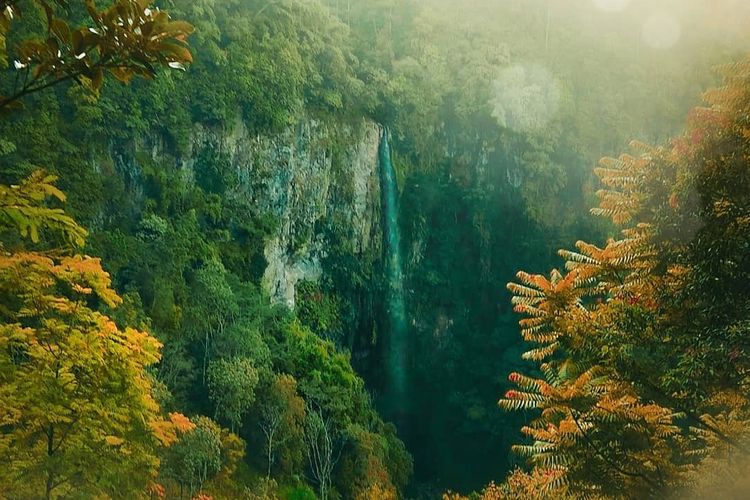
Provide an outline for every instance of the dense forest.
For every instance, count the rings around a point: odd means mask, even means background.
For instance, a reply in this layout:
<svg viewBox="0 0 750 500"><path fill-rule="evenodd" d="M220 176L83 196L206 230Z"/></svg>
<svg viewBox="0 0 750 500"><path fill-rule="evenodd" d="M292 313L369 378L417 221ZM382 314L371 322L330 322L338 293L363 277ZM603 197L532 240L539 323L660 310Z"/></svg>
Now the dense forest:
<svg viewBox="0 0 750 500"><path fill-rule="evenodd" d="M0 499L132 498L314 500L641 498L744 498L750 487L750 118L750 3L733 0L0 0L0 453Z"/></svg>

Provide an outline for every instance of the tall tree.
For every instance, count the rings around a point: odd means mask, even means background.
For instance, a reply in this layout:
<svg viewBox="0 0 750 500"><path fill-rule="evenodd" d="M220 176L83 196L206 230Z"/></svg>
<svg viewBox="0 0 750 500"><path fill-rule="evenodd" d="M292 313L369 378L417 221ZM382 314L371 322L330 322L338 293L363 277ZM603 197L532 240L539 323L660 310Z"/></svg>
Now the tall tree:
<svg viewBox="0 0 750 500"><path fill-rule="evenodd" d="M55 177L36 172L17 186L0 185L0 231L9 247L0 242L0 288L5 299L0 314L0 420L4 429L0 437L0 454L6 465L0 473L4 491L12 496L55 498L68 495L99 496L136 496L155 474L158 463L155 451L160 444L170 445L175 423L161 419L146 368L158 361L160 344L147 333L118 325L102 311L122 303L98 259L73 254L75 249L84 245L86 232L59 208L50 208L46 202L51 197L64 202L64 195L54 185ZM181 67L192 58L183 42L192 29L187 23L169 21L169 15L140 0L119 0L107 10L96 10L93 1L84 2L91 24L72 29L67 19L73 17L66 1L0 1L0 63L8 63L6 42L15 20L20 17L22 4L26 4L26 15L40 14L44 30L16 42L10 51L16 75L12 82L2 82L1 112L19 106L23 97L72 79L98 92L106 70L125 83L135 76L154 77L158 65ZM31 240L31 245L17 239L14 233Z"/></svg>
<svg viewBox="0 0 750 500"><path fill-rule="evenodd" d="M0 418L4 430L0 435L0 455L5 465L0 473L4 492L19 496L54 498L72 493L95 496L137 494L155 474L158 463L155 451L160 441L169 442L163 433L168 427L159 415L159 407L151 395L152 383L146 368L158 361L160 344L146 333L130 328L121 328L98 309L102 307L114 308L121 303L98 259L72 254L69 247L46 252L24 250L11 252L0 246L0 290L5 298L0 315ZM85 231L60 210L42 206L49 194L64 199L53 184L54 178L35 174L21 185L0 189L0 230L6 235L13 230L40 242L39 227L50 229L74 244L82 243Z"/></svg>
<svg viewBox="0 0 750 500"><path fill-rule="evenodd" d="M539 417L522 430L534 443L514 447L535 466L531 474L517 473L503 486L507 491L537 488L539 495L655 496L700 475L705 457L723 457L732 449L746 450L744 443L750 429L750 406L745 389L750 381L750 353L746 344L750 295L746 284L750 270L747 251L750 241L750 177L746 168L750 150L750 60L723 68L726 86L704 94L711 107L692 112L686 133L661 149L633 143L639 154L604 159L596 171L606 188L599 191L600 205L591 211L623 227L621 239L610 239L603 248L579 240L576 251L560 250L568 272L552 271L549 277L518 272L519 283L508 284L516 311L527 316L519 322L524 340L536 345L522 357L539 363L543 379L512 373L509 378L519 389L509 390L499 404L506 409L539 409Z"/></svg>
<svg viewBox="0 0 750 500"><path fill-rule="evenodd" d="M250 359L238 357L229 359L224 359L213 362L209 368L208 377L209 394L216 407L216 417L222 417L230 422L232 433L239 429L243 417L247 412L255 398L255 389L259 380L258 372Z"/></svg>
<svg viewBox="0 0 750 500"><path fill-rule="evenodd" d="M291 375L275 375L264 391L260 403L260 417L258 423L265 439L265 448L267 463L267 477L270 477L272 467L276 461L279 448L290 439L300 439L302 436L305 410L304 401L297 393L297 382Z"/></svg>
<svg viewBox="0 0 750 500"><path fill-rule="evenodd" d="M321 409L308 404L306 409L305 428L305 438L308 460L314 480L318 483L320 500L327 500L331 484L332 475L342 451L342 444L330 419L325 418Z"/></svg>

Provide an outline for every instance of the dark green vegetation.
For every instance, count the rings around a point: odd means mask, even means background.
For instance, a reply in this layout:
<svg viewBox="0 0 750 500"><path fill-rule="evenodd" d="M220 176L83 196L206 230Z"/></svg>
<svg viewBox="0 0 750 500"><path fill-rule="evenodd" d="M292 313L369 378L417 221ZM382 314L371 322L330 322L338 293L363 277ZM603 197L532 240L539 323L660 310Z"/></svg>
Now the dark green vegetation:
<svg viewBox="0 0 750 500"><path fill-rule="evenodd" d="M506 451L518 440L521 417L497 410L496 400L506 387L503 375L520 365L517 328L505 286L518 269L547 269L557 264L556 249L578 238L598 240L612 229L586 216L594 198L591 168L600 156L621 150L631 138L657 143L679 130L685 114L711 80L710 66L737 58L739 43L730 30L699 24L684 32L678 48L659 52L639 43L640 17L631 13L623 17L571 6L576 2L399 0L347 1L174 0L162 6L197 28L189 41L194 60L187 72L162 71L154 81L136 80L126 87L107 79L97 99L86 89L67 83L28 97L24 109L0 121L0 182L15 183L39 167L59 175L69 213L90 232L85 253L100 257L124 303L112 316L119 322L149 330L165 347L153 372L162 410L187 414L198 426L163 457L162 475L192 494L214 479L207 491L220 498L273 490L262 478L273 477L283 498L309 498L314 493L345 498L389 498L396 493L432 497L449 488L467 492L504 477L514 460ZM267 264L264 248L283 222L236 187L244 181L220 141L196 151L189 142L198 125L218 136L230 136L242 124L250 135L274 136L312 119L331 124L334 133L326 147L344 177L348 129L360 126L362 117L390 128L400 191L399 208L408 346L406 353L408 413L398 411L404 402L387 400L383 341L388 335L385 266L380 247L358 256L335 220L297 232L296 252L321 233L328 251L321 281L297 284L295 311L273 304L260 283ZM333 436L335 465L329 479L308 455L310 435L318 439L326 432ZM245 457L229 480L216 450L233 448L227 430L237 433L247 443ZM14 41L43 22L31 10L7 39L12 61ZM13 85L12 62L2 85ZM633 1L633 11L650 3Z"/></svg>

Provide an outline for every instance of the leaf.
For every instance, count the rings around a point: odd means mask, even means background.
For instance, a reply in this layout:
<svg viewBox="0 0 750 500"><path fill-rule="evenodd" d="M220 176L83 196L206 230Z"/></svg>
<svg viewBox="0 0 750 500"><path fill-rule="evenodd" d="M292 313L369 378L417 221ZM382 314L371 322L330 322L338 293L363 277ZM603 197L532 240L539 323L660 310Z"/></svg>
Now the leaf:
<svg viewBox="0 0 750 500"><path fill-rule="evenodd" d="M96 93L100 90L103 83L104 73L101 67L96 67L93 72L92 76L90 78L92 88Z"/></svg>
<svg viewBox="0 0 750 500"><path fill-rule="evenodd" d="M105 441L108 445L113 446L120 446L125 443L125 440L119 437L118 437L110 435L105 437Z"/></svg>
<svg viewBox="0 0 750 500"><path fill-rule="evenodd" d="M71 41L71 31L69 26L66 22L61 19L57 18L52 18L50 24L50 28L52 32L56 35L59 40L68 45Z"/></svg>
<svg viewBox="0 0 750 500"><path fill-rule="evenodd" d="M116 67L112 67L108 68L110 73L117 79L121 82L127 84L129 83L134 75L133 70L127 67L123 66Z"/></svg>

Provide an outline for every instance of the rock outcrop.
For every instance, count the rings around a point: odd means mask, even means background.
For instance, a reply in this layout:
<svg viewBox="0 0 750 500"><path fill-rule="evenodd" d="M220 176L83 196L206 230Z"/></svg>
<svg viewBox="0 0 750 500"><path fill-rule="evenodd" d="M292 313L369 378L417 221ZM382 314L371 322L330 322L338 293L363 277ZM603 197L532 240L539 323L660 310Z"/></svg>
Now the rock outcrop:
<svg viewBox="0 0 750 500"><path fill-rule="evenodd" d="M228 156L232 167L236 169L238 185L230 187L231 195L248 197L261 212L272 214L278 223L275 233L266 243L265 256L268 263L263 279L264 287L274 300L294 308L296 284L303 280L319 281L324 272L322 262L328 251L326 229L333 229L346 243L347 251L360 258L369 252L379 252L381 244L378 150L381 130L377 124L364 120L356 125L325 122L309 119L272 136L253 135L239 119L229 132L196 125L190 141L190 151L181 162L188 174L201 166L196 164L197 152L208 146L219 149ZM158 147L151 154L158 156Z"/></svg>

